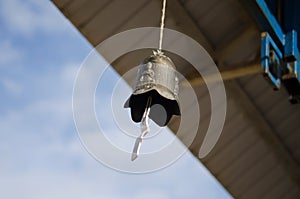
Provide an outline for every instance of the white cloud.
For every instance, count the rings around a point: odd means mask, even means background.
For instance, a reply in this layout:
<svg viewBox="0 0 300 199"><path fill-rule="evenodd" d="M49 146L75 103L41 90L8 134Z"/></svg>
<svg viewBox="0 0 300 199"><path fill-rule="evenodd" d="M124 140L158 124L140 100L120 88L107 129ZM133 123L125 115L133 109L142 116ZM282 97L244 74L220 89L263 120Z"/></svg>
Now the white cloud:
<svg viewBox="0 0 300 199"><path fill-rule="evenodd" d="M2 82L6 90L11 94L15 96L20 96L20 95L22 92L22 84L21 86L18 82L11 79L4 78L3 80L2 78Z"/></svg>
<svg viewBox="0 0 300 199"><path fill-rule="evenodd" d="M171 199L165 192L165 191L149 189L147 190L138 192L134 197L133 195L133 199L155 199L153 198L158 199L166 199L170 198Z"/></svg>
<svg viewBox="0 0 300 199"><path fill-rule="evenodd" d="M16 33L20 33L26 35L31 35L37 31L42 31L50 33L65 31L67 26L66 27L67 20L63 20L62 15L57 13L58 11L51 3L50 1L32 0L11 0L7 1L3 0L0 3L0 12L5 21L10 29Z"/></svg>
<svg viewBox="0 0 300 199"><path fill-rule="evenodd" d="M22 56L22 52L14 46L13 46L11 42L7 41L0 41L0 55L1 53L0 60L0 68L3 67L11 67L11 64L17 61L21 60Z"/></svg>

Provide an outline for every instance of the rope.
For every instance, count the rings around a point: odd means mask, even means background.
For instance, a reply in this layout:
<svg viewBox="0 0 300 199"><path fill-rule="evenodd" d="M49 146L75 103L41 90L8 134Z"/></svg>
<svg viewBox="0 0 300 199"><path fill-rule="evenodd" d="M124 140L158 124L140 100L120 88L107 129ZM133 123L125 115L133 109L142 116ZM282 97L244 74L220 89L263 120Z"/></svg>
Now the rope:
<svg viewBox="0 0 300 199"><path fill-rule="evenodd" d="M160 31L159 46L159 52L161 52L162 46L163 33L164 27L165 16L166 4L166 0L163 0L162 14L161 18Z"/></svg>

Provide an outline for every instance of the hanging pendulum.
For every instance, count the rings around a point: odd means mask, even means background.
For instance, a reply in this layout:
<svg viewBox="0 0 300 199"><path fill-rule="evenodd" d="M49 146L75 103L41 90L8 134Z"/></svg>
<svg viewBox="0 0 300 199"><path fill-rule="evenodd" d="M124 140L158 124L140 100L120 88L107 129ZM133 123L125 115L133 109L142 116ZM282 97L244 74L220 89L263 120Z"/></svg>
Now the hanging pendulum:
<svg viewBox="0 0 300 199"><path fill-rule="evenodd" d="M150 117L154 122L160 126L166 126L173 115L180 115L180 111L178 98L179 82L176 69L174 64L169 57L165 56L162 51L162 43L164 24L166 0L163 0L163 5L161 21L160 32L159 46L158 50L154 51L152 55L147 58L140 64L137 75L135 88L133 93L126 102L124 106L126 108L131 108L131 117L134 122L141 122L141 134L136 140L131 158L132 161L138 157L142 141L145 135L149 133L149 126L148 121Z"/></svg>
<svg viewBox="0 0 300 199"><path fill-rule="evenodd" d="M136 159L138 156L143 137L148 134L149 130L149 125L148 121L149 117L150 108L152 97L148 97L146 108L143 114L140 126L141 126L141 133L139 137L136 140L133 151L131 158L132 161Z"/></svg>

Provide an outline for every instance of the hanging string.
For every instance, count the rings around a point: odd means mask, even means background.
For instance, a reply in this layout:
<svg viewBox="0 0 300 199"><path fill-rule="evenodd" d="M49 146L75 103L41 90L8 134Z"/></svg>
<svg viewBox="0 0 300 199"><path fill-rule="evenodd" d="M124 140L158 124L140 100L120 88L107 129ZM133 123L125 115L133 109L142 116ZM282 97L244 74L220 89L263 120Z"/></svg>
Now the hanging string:
<svg viewBox="0 0 300 199"><path fill-rule="evenodd" d="M166 4L166 0L163 0L162 14L161 18L160 31L159 46L159 52L161 52L162 46L163 32L164 28L165 14Z"/></svg>

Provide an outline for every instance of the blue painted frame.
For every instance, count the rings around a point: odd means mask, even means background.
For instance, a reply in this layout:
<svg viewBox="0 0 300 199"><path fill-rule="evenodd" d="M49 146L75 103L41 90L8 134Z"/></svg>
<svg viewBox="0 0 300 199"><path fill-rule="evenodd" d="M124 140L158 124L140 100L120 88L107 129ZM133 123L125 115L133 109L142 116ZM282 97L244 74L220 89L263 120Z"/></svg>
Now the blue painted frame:
<svg viewBox="0 0 300 199"><path fill-rule="evenodd" d="M281 52L273 40L267 32L263 32L261 35L261 70L263 73L265 77L270 78L267 80L270 80L271 84L274 85L274 89L279 89L281 85L281 82L280 77L276 77L275 74L272 73L270 67L270 54L271 48L273 49L275 54L275 58L278 63L283 59L283 56Z"/></svg>
<svg viewBox="0 0 300 199"><path fill-rule="evenodd" d="M284 13L279 19L283 19L280 24L274 15L276 12L277 0L241 0L257 22L262 32L261 43L261 68L262 72L268 81L272 84L275 89L279 89L282 83L290 95L291 103L300 102L300 77L299 48L297 32L300 32L300 12L296 9L300 8L300 0L282 0L279 4L283 7L277 7ZM271 48L276 55L274 60L274 54L271 54ZM270 5L273 10L268 9ZM278 74L273 74L274 70Z"/></svg>
<svg viewBox="0 0 300 199"><path fill-rule="evenodd" d="M265 0L256 0L256 2L262 12L267 20L267 21L274 32L277 38L282 45L283 47L285 44L285 36L283 31L280 25L274 16L269 9L267 4L266 4Z"/></svg>

